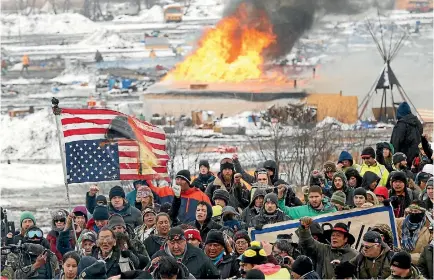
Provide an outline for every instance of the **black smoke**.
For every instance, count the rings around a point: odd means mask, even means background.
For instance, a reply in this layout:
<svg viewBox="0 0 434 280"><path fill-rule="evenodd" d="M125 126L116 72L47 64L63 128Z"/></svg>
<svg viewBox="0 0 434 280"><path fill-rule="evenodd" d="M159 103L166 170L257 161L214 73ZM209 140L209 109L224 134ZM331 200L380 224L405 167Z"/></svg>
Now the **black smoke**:
<svg viewBox="0 0 434 280"><path fill-rule="evenodd" d="M257 21L258 14L264 13L267 15L272 25L272 29L276 37L276 43L269 47L266 51L266 57L279 58L289 53L297 41L304 33L312 28L318 16L323 16L327 14L331 14L352 15L361 13L373 8L388 9L393 7L393 0L383 0L379 1L375 0L230 0L225 8L224 16L228 16L236 14L242 5L246 5L249 11L247 21L240 24L251 24Z"/></svg>

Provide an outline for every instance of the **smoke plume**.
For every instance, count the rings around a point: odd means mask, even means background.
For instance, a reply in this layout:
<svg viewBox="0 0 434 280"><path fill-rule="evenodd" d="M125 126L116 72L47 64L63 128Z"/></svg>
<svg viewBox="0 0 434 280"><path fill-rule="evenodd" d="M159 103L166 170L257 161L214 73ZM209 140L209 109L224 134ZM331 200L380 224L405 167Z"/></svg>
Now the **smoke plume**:
<svg viewBox="0 0 434 280"><path fill-rule="evenodd" d="M389 9L393 4L393 0L384 0L380 1L370 0L265 0L230 0L225 8L224 16L228 16L233 15L242 4L248 5L249 9L248 25L255 21L255 17L265 12L271 22L273 31L276 36L276 43L271 46L267 49L266 56L273 58L278 58L288 54L301 36L307 31L311 29L317 17L321 15L330 14L352 15L361 13L369 9L374 8Z"/></svg>

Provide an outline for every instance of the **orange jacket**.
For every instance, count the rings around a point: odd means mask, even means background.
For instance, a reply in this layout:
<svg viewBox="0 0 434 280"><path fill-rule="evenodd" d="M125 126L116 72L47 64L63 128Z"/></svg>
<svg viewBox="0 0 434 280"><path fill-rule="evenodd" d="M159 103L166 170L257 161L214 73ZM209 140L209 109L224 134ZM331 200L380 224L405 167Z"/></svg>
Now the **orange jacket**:
<svg viewBox="0 0 434 280"><path fill-rule="evenodd" d="M22 64L25 65L29 65L29 57L26 55L25 54L22 58Z"/></svg>

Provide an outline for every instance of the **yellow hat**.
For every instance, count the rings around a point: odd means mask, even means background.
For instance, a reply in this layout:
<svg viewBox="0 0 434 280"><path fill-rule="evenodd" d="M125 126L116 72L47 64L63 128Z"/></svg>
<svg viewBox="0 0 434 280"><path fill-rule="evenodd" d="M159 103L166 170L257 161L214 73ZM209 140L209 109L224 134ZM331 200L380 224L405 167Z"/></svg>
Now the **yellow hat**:
<svg viewBox="0 0 434 280"><path fill-rule="evenodd" d="M218 216L220 216L222 214L222 210L223 208L219 205L215 205L217 206L213 206L212 209L213 217Z"/></svg>

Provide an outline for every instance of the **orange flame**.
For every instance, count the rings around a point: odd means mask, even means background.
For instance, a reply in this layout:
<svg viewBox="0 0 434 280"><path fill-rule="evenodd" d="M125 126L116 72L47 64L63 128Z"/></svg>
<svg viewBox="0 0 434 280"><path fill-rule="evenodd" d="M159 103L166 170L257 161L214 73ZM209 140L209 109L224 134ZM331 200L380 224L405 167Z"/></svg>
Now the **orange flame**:
<svg viewBox="0 0 434 280"><path fill-rule="evenodd" d="M242 4L232 16L225 17L217 24L215 28L208 30L200 40L198 49L190 55L166 76L165 80L197 82L239 82L247 80L265 78L263 70L264 60L263 51L275 42L275 36L272 31L272 28L267 16L263 13L256 12L258 16L253 23L248 17L248 10L246 5Z"/></svg>

